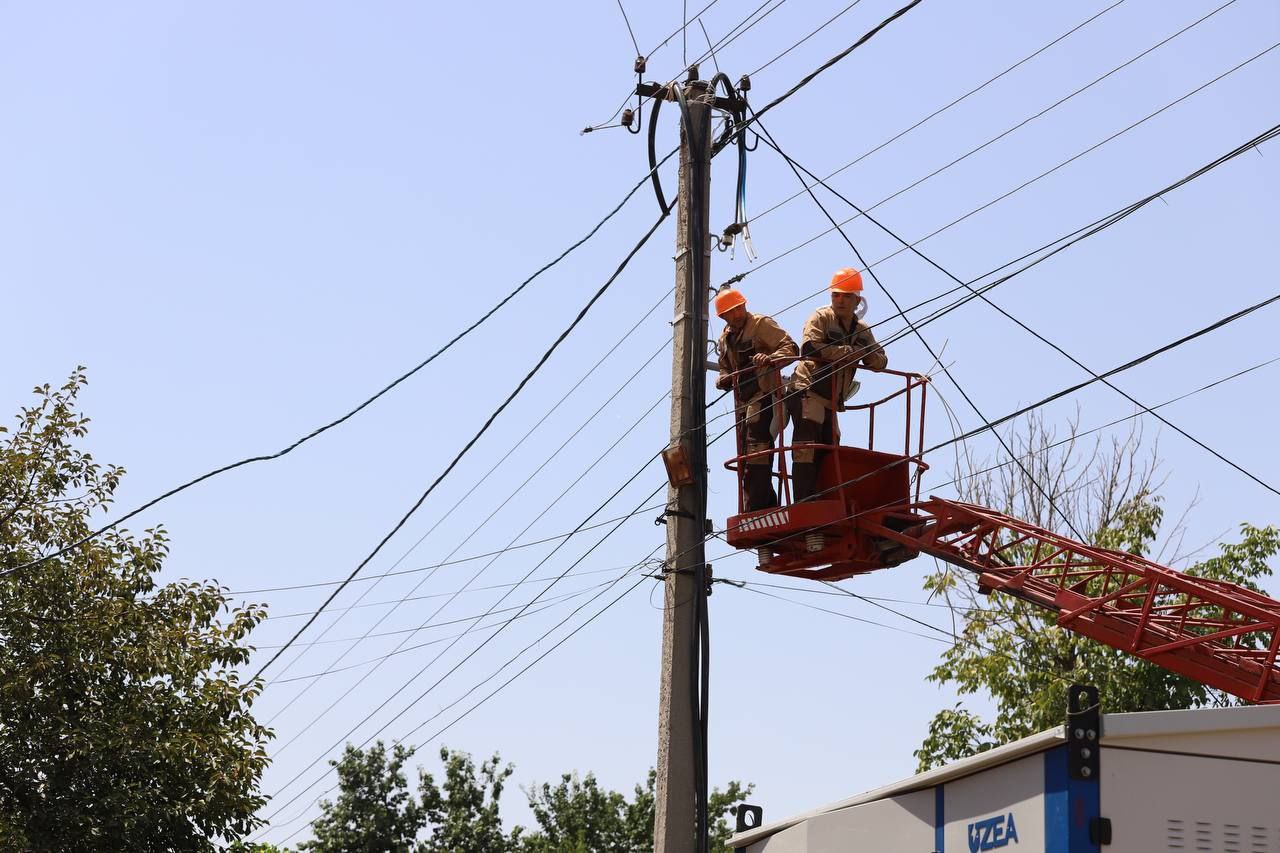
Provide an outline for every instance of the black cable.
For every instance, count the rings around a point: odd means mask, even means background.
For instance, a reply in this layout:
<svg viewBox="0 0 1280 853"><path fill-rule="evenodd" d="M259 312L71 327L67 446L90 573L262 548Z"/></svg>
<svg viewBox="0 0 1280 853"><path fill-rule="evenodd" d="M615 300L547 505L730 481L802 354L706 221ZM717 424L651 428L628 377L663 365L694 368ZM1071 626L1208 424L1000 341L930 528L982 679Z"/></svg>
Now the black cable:
<svg viewBox="0 0 1280 853"><path fill-rule="evenodd" d="M1096 377L1096 373L1082 362L1057 344L1035 330L965 282L948 269L938 263L828 184L774 145L772 138L767 138L768 144L791 164L806 174L877 227L927 263L968 291L1022 329L1066 358L1079 368ZM1226 464L1280 497L1280 490L1158 413L1109 381L1103 380L1104 384L1127 400Z"/></svg>
<svg viewBox="0 0 1280 853"><path fill-rule="evenodd" d="M753 115L755 116L745 124L749 125L799 91L822 73L841 61L876 35L887 26L917 6L923 0L912 0L883 20L848 47L825 62L807 75L785 92L768 103Z"/></svg>
<svg viewBox="0 0 1280 853"><path fill-rule="evenodd" d="M597 233L650 178L646 174L623 198L620 202L581 238L532 274L471 324L422 361L344 415L316 429L279 451L269 454L250 457L212 470L165 492L74 542L56 551L19 566L0 571L0 577L34 567L78 548L166 499L215 476L251 464L281 458L312 439L349 419L427 366L494 315L540 275L557 264ZM675 149L659 162L651 165L654 172L674 154Z"/></svg>
<svg viewBox="0 0 1280 853"><path fill-rule="evenodd" d="M853 252L859 263L867 272L880 290L886 295L917 338L970 407L981 420L986 421L986 417L948 368L914 323L904 313L901 306L893 295L883 284L874 270L870 269L860 251L829 211L808 186L803 176L792 159L780 150L772 136L759 119L759 115L748 108L765 139L786 161L800 183L805 186L808 193L822 212L833 224ZM1020 466L1023 474L1048 502L1051 509L1057 513L1077 537L1082 538L1068 515L1057 506L1052 497L1024 466ZM1014 456L1012 449L997 431L996 437L1010 457Z"/></svg>
<svg viewBox="0 0 1280 853"><path fill-rule="evenodd" d="M424 667L410 679L338 739L326 750L276 790L275 797L279 796L334 749L341 745L361 726L375 715L425 671ZM361 744L366 744L402 716L483 648L514 620L509 616L494 634L470 651L458 662ZM526 608L534 603L621 527L621 522L609 531L536 596L525 604ZM617 490L594 510L583 523L588 521L642 473L657 456L655 455L640 468ZM310 785L297 793L267 817L268 821L294 802L324 777L322 776ZM646 504L661 490L660 486L645 497L641 504ZM550 555L529 571L530 576Z"/></svg>
<svg viewBox="0 0 1280 853"><path fill-rule="evenodd" d="M497 418L540 370L559 346L578 325L596 302L605 293L631 260L648 241L666 219L668 214L663 213L624 258L615 271L592 296L569 325L560 334L515 388L503 401L436 479L431 484L381 541L355 568L346 581L335 589L311 618L297 631L291 643L302 634L345 587L377 554L381 549L403 526L435 489L482 436ZM256 679L288 648L288 643L261 666L250 680Z"/></svg>
<svg viewBox="0 0 1280 853"><path fill-rule="evenodd" d="M861 0L855 0L811 32L759 67L749 73L749 77L754 77L764 70L820 32L861 2Z"/></svg>
<svg viewBox="0 0 1280 853"><path fill-rule="evenodd" d="M504 682L434 734L429 738L425 739L423 743L433 741L495 696L518 678L527 672L534 666L550 654L562 646L571 638L605 612L617 604L623 598L643 583L645 578L642 577L616 597L610 602L590 617L552 645L520 670L514 674ZM511 661L509 661L505 664L462 697L464 698L480 686L489 681L509 665ZM318 795L307 807L308 810L317 801L327 793L331 792L334 788L331 788L326 791ZM310 825L310 821L308 824L284 839L281 843L286 843L296 835ZM462 699L460 699L443 709L440 713L457 704ZM566 620L562 620L562 622L553 627L553 630L563 625ZM531 645L525 648L520 654L522 654L533 646ZM439 712L435 715L426 722L439 716ZM548 635L545 634L537 641L539 642ZM306 815L306 810L303 810L302 816ZM314 787L314 783L309 787ZM425 722L418 727L419 729ZM416 727L413 731L417 731Z"/></svg>
<svg viewBox="0 0 1280 853"><path fill-rule="evenodd" d="M1038 48L984 81L885 140L867 150L849 162L827 174L823 180L827 180L859 163L969 98L1087 26L1126 1L1116 0L1103 9ZM774 204L755 216L753 222L760 219L805 194L801 190ZM1022 125L1040 116L1084 90L1080 89L1046 109L1005 131L1000 136L1008 135ZM976 152L976 148L955 161L955 163ZM984 143L982 147L994 143L999 136ZM1084 88L1088 88L1101 80L1100 78Z"/></svg>
<svg viewBox="0 0 1280 853"><path fill-rule="evenodd" d="M624 7L621 0L617 0L617 4L624 19L625 24L638 57L642 56L635 35Z"/></svg>
<svg viewBox="0 0 1280 853"><path fill-rule="evenodd" d="M625 381L621 382L611 395L591 414L496 507L460 542L445 556L444 561L448 561L503 509L575 439L611 403L635 380L662 351L664 347L659 347ZM478 479L460 499L453 502L448 511L425 533L410 548L390 569L393 569L446 519L491 475L503 465L507 457L513 454L534 432L530 431L523 434L513 447L509 448L482 477ZM552 413L589 377L634 333L661 303L659 299L647 313L636 321L627 332L616 340L602 359L594 361L586 372L565 395L553 405L550 411L537 421L540 425ZM567 493L567 489L557 499L543 509L535 520L507 544L514 545L525 532ZM276 681L303 656L305 652L299 654L277 674ZM369 630L373 630L398 609L398 605L381 616ZM420 579L407 596L412 596L432 575L428 575ZM323 629L322 637L341 621L342 615ZM352 646L341 654L334 663L338 663L356 647ZM362 592L356 603L376 587L376 583ZM589 467L588 471L613 449L612 445L608 450ZM623 435L629 434L644 416L643 414ZM570 489L585 476L585 472L568 488ZM492 559L476 576L482 573L493 563ZM305 688L290 704L306 693ZM452 599L445 605L452 603Z"/></svg>
<svg viewBox="0 0 1280 853"><path fill-rule="evenodd" d="M916 244L926 241L1063 168L1078 159L1121 136L1261 57L1278 45L1273 46L1210 80L1142 118L984 204L947 223L915 241ZM954 159L946 165L882 198L866 209L873 210L930 179L1052 108L1051 106ZM836 228L829 228L731 278L729 282L736 282L832 232ZM804 194L806 190L801 190L755 217L753 221ZM878 149L872 150L828 175L828 179ZM906 250L899 249L876 262L882 263ZM841 221L839 225L846 225L859 217L855 215Z"/></svg>
<svg viewBox="0 0 1280 853"><path fill-rule="evenodd" d="M568 486L552 501L544 507L539 514L511 539L513 543L526 533L542 518L624 440L635 428L639 426L668 395L664 394L640 416ZM357 682L349 687L289 740L277 748L277 755L325 716L350 695L379 668L379 666L363 674ZM445 609L451 605L466 588L465 584L463 589L458 590L428 616L419 627L420 630L429 627L434 619ZM569 541L567 536L549 553L545 556L525 575L526 579L558 552ZM499 557L495 556L473 574L468 581L468 585L476 580L495 563ZM423 668L424 672L452 648L454 644L450 644ZM508 589L484 615L488 615L494 608L508 597L515 588ZM296 703L302 694L298 694L285 707L276 712L276 717L290 706ZM392 614L387 613L365 632L370 632ZM624 522L638 513L630 513L627 518L619 520L619 526ZM410 637L405 637L399 645L402 646L409 641ZM354 645L335 662L340 662L341 658L354 649ZM626 482L629 484L639 472ZM657 453L649 461L657 457ZM559 578L552 582L558 582Z"/></svg>

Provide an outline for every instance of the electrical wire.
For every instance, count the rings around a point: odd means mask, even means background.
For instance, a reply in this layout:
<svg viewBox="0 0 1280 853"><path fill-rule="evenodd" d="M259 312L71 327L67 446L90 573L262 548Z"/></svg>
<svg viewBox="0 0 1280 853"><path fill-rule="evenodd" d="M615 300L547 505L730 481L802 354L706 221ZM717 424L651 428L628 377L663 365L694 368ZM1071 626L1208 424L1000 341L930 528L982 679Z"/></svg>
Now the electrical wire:
<svg viewBox="0 0 1280 853"><path fill-rule="evenodd" d="M58 557L80 547L157 504L206 480L235 469L259 462L274 460L285 456L303 444L346 421L420 371L494 315L542 273L553 267L597 233L603 225L613 218L639 189L650 181L647 174L625 194L622 200L582 237L523 281L471 324L421 362L342 416L316 429L275 453L250 457L216 468L165 492L61 549L18 566L0 571L0 577L31 568ZM655 171L674 154L675 149L653 167Z"/></svg>
<svg viewBox="0 0 1280 853"><path fill-rule="evenodd" d="M621 0L617 0L617 4L624 19L625 24L632 43L635 49L637 56L641 55L639 46L625 9Z"/></svg>
<svg viewBox="0 0 1280 853"><path fill-rule="evenodd" d="M764 70L803 44L841 17L861 2L861 0L854 0L818 27L759 67L750 72L747 76L754 77Z"/></svg>
<svg viewBox="0 0 1280 853"><path fill-rule="evenodd" d="M1274 45L1184 94L1144 117L1070 157L1008 191L952 220L930 233L914 241L913 246L922 243L955 226L991 206L1038 182L1084 156L1132 130L1260 58L1278 45ZM1053 108L1053 105L1015 125L954 159L943 166L869 205L865 210L872 211L938 175ZM731 278L730 282L739 281L749 275L837 230L832 226L780 253ZM806 193L811 188L806 180L802 190L756 216L756 221L767 213ZM838 222L839 227L859 219L859 213ZM908 249L902 248L888 255L876 263L882 263ZM862 159L860 157L831 173L825 180ZM1103 79L1123 66L1119 66L1097 80ZM1066 97L1072 97L1083 89Z"/></svg>
<svg viewBox="0 0 1280 853"><path fill-rule="evenodd" d="M1095 372L1062 347L1031 327L962 280L952 272L935 261L845 196L838 192L823 180L817 178L817 183L848 205L893 239L897 241L931 266L970 292L1000 314L1089 374L1096 377ZM1163 416L1155 412L1128 393L1110 382L1103 380L1106 386L1120 395L1219 460L1280 497L1280 490ZM766 142L791 165L813 178L814 174L775 145L773 139L766 136Z"/></svg>
<svg viewBox="0 0 1280 853"><path fill-rule="evenodd" d="M597 529L617 521L648 513L665 505L664 503L658 503L635 512L613 517L582 528L578 531L571 531L491 551L452 560L440 562L417 568L357 578L352 582L372 581L378 578L411 574L469 562L528 548L571 537L577 533ZM330 580L292 585L231 591L225 592L228 597L249 595L269 592L288 591L342 585L345 579ZM472 589L489 589L498 587L478 587ZM315 611L307 611L305 615L309 615Z"/></svg>
<svg viewBox="0 0 1280 853"><path fill-rule="evenodd" d="M274 797L278 798L289 788L334 749L343 744L350 736L400 694L425 671L425 666L330 746L276 790ZM384 724L360 745L366 744L402 716L489 643L513 620L509 616L496 631L469 652L443 675ZM536 597L525 603L526 608L535 603L559 581L613 535L622 526L621 522L608 531L586 552L550 583ZM600 511L644 471L653 460L652 458L584 520L584 524ZM267 817L268 822L317 784L325 776L320 776L311 784L297 793ZM661 490L661 486L645 497L641 504L645 504ZM548 558L544 559L525 576L531 575Z"/></svg>
<svg viewBox="0 0 1280 853"><path fill-rule="evenodd" d="M808 193L827 219L832 222L863 268L866 268L873 281L888 298L932 358L940 365L940 369L980 420L986 421L987 417L943 362L940 356L905 313L897 300L881 281L875 271L868 268L865 259L860 251L827 208L809 188ZM1069 529L1080 539L1080 533L1075 528L1069 516L1058 507L1050 494L1026 468L1022 466L1022 471L1029 481L1043 496L1053 511L1057 512ZM759 115L751 111L763 136L784 158L800 183L807 186L805 179L793 161L781 152L772 135L759 120ZM1001 434L996 432L995 436L1011 458L1015 455Z"/></svg>
<svg viewBox="0 0 1280 853"><path fill-rule="evenodd" d="M587 371L535 426L533 430L526 431L515 444L497 459L492 467L478 480L470 488L459 501L453 502L447 512L392 565L392 570L398 565L441 524L496 471L502 466L568 397L589 377L597 371L604 363L643 323L664 300L660 299L621 337L613 345L603 358L593 362ZM618 384L611 395L590 415L531 473L460 542L445 557L445 561L449 560L468 543L537 476L591 423L644 371L663 350L666 346L660 346L624 381ZM411 596L435 574L432 572L418 581L407 595ZM276 676L283 675L304 655L303 651L281 671ZM397 609L397 604L393 609L380 618L370 630L374 629ZM322 635L326 634L343 618L340 616L326 627ZM335 666L356 647L352 646L334 661ZM362 591L357 603L375 587L376 583ZM539 514L538 520L550 510L549 505ZM520 539L518 535L508 544L513 545ZM530 529L531 523L520 535ZM477 576L485 570L481 569Z"/></svg>
<svg viewBox="0 0 1280 853"><path fill-rule="evenodd" d="M754 118L748 120L744 127L748 126L765 114L791 97L827 70L837 64L857 49L872 39L882 30L917 6L923 0L912 0L883 20L849 46L829 59L782 94L772 100L755 113Z"/></svg>
<svg viewBox="0 0 1280 853"><path fill-rule="evenodd" d="M483 435L497 418L541 369L559 346L579 324L593 306L619 276L633 257L639 252L669 215L664 212L624 258L615 271L591 297L567 327L563 330L530 370L453 459L410 508L376 546L353 570L347 582L358 574L377 554L381 549L407 522L427 498ZM261 666L250 680L256 679L289 647L288 645L277 651ZM345 587L346 582L335 589L316 612L317 617ZM314 621L315 615L299 629L290 642L297 639Z"/></svg>
<svg viewBox="0 0 1280 853"><path fill-rule="evenodd" d="M403 597L396 599L350 605L341 610L349 610L379 607L402 603L446 597L453 595L455 590ZM470 593L505 589L525 585L519 582L506 583L467 587L456 592ZM301 611L293 613L269 615L268 622L309 616L314 611ZM619 566L573 573L574 577L617 571L623 567ZM646 508L636 515L644 514L663 507L665 504L655 504ZM535 583L551 579L548 577L542 576L529 579L526 583ZM604 526L619 519L616 518L585 529L592 529L599 526ZM274 679L272 683L278 683L280 679Z"/></svg>
<svg viewBox="0 0 1280 853"><path fill-rule="evenodd" d="M825 176L825 181L857 164L961 103L1095 21L1127 0L1116 0L1111 4L1035 50L931 113L864 152L857 157ZM796 192L757 215L755 219L760 219L789 202L804 195L804 190Z"/></svg>

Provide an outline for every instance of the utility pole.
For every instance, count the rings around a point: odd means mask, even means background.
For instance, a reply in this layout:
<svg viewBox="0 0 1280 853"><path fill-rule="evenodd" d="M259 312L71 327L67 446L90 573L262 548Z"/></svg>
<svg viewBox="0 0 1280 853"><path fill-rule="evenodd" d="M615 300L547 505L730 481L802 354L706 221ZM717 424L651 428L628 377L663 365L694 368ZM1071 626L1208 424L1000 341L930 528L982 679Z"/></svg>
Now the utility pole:
<svg viewBox="0 0 1280 853"><path fill-rule="evenodd" d="M711 86L699 79L696 65L682 85L683 99L677 211L675 314L673 325L671 444L665 456L672 485L669 489L666 520L667 539L659 709L659 739L656 769L654 853L694 853L699 822L697 799L705 794L705 748L699 723L700 617L706 606L705 528L707 475L705 417L710 259L709 199L711 148Z"/></svg>

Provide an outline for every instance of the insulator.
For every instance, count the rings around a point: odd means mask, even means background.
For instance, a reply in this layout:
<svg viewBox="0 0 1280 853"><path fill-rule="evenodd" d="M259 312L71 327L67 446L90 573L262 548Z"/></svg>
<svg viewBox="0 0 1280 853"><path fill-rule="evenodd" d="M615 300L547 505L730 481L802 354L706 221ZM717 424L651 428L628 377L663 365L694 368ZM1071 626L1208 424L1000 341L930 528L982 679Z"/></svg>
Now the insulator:
<svg viewBox="0 0 1280 853"><path fill-rule="evenodd" d="M644 74L646 70L646 56L637 56L634 66L635 73L640 74Z"/></svg>
<svg viewBox="0 0 1280 853"><path fill-rule="evenodd" d="M633 110L628 108L623 110L621 117L621 123L624 127L629 129L631 126L634 118L634 114Z"/></svg>
<svg viewBox="0 0 1280 853"><path fill-rule="evenodd" d="M766 568L771 564L773 555L769 548L765 547L757 548L758 560L758 564L761 569Z"/></svg>
<svg viewBox="0 0 1280 853"><path fill-rule="evenodd" d="M816 553L824 549L825 543L825 537L823 533L819 531L811 531L805 534L805 540L806 550L810 553Z"/></svg>
<svg viewBox="0 0 1280 853"><path fill-rule="evenodd" d="M751 88L751 82L748 75L743 75L740 80L737 87L742 92L748 92Z"/></svg>

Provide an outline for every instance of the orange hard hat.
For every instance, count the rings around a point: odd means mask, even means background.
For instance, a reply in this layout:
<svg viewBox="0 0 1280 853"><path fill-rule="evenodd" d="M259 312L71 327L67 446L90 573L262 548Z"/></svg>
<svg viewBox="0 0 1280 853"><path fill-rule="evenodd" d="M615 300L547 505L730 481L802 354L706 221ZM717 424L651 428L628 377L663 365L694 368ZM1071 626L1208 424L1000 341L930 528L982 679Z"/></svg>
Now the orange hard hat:
<svg viewBox="0 0 1280 853"><path fill-rule="evenodd" d="M716 295L714 301L715 310L718 317L722 318L733 309L737 307L746 305L746 300L743 294L738 290L731 288L727 288L719 291Z"/></svg>
<svg viewBox="0 0 1280 853"><path fill-rule="evenodd" d="M853 268L842 268L833 275L830 285L830 290L835 292L850 293L860 293L863 288L861 273Z"/></svg>

